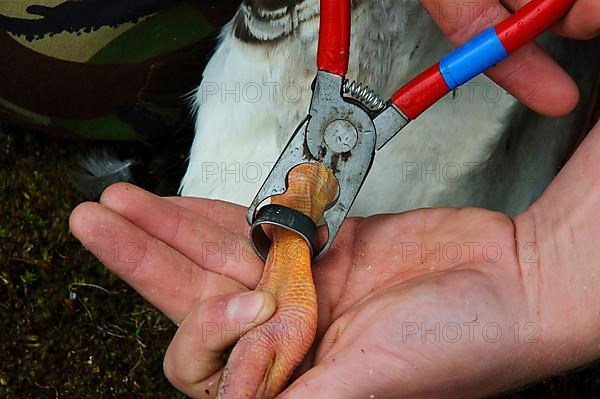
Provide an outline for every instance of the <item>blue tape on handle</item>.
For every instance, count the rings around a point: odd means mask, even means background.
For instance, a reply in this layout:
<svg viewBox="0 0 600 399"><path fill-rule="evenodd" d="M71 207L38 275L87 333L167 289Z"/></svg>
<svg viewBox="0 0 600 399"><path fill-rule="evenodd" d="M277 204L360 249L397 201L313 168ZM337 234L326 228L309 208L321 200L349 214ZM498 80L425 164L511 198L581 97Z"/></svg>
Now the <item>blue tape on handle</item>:
<svg viewBox="0 0 600 399"><path fill-rule="evenodd" d="M497 36L493 26L478 35L460 47L456 49L440 60L440 71L449 88L452 90L465 83L486 70L508 57L508 53Z"/></svg>

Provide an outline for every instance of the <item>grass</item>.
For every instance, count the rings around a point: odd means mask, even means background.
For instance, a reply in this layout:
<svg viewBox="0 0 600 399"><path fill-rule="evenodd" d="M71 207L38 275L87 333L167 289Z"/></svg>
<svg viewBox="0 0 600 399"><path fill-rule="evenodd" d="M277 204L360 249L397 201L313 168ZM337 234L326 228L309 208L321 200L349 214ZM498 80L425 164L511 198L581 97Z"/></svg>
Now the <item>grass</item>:
<svg viewBox="0 0 600 399"><path fill-rule="evenodd" d="M171 322L149 305L129 287L105 269L68 232L68 219L71 209L85 199L70 186L66 171L73 154L77 153L79 145L28 132L0 130L0 281L0 398L183 398L165 379L162 372L162 358L175 329ZM516 393L501 396L505 399L548 398L584 398L600 396L600 365L554 378Z"/></svg>

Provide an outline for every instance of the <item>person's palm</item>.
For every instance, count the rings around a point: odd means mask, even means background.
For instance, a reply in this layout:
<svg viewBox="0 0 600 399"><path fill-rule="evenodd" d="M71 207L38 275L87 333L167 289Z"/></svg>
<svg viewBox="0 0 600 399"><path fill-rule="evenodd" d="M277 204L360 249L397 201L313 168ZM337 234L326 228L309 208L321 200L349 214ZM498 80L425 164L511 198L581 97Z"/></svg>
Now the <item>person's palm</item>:
<svg viewBox="0 0 600 399"><path fill-rule="evenodd" d="M511 345L528 340L535 343L540 321L530 312L516 255L513 223L503 215L481 210L439 209L347 220L328 256L314 265L313 272L319 300L319 329L315 346L297 374L305 373L284 393L284 397L305 397L310 394L320 397L394 397L401 392L406 396L455 392L462 397L479 382L492 391L506 382L497 374L519 354L509 350ZM178 324L189 317L209 322L206 310L192 317L199 303L254 288L260 276L262 265L248 243L244 208L219 202L186 198L160 199L130 185L117 185L105 192L100 205L88 203L76 208L71 219L72 232L86 245L97 250L102 261ZM198 367L204 371L181 376L181 368L169 375L178 388L199 397L218 379L220 365ZM201 335L197 326L176 336L187 353L194 353L192 334ZM136 248L132 257L114 257L114 247ZM525 245L519 250L536 252Z"/></svg>
<svg viewBox="0 0 600 399"><path fill-rule="evenodd" d="M529 314L517 255L513 223L501 214L475 209L437 209L349 220L329 257L315 265L314 273L319 301L319 334L314 357L308 360L303 369L311 368L286 393L283 397L370 397L381 398L439 396L454 393L460 397L468 396L468 386L479 380L486 390L493 391L506 382L506 366L519 360L511 346L516 343L537 343L539 324L535 314ZM527 259L534 261L536 254L533 245L521 245Z"/></svg>

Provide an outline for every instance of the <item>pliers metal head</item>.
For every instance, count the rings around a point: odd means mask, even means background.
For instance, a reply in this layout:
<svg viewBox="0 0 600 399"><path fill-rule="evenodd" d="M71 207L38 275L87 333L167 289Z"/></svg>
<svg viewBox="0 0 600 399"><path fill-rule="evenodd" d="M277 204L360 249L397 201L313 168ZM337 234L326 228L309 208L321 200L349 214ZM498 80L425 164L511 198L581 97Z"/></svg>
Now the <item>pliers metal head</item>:
<svg viewBox="0 0 600 399"><path fill-rule="evenodd" d="M377 122L381 131L385 123L388 131L399 131L408 121L402 114L392 107L382 113L386 113L387 117L376 119L369 108L355 99L343 95L344 77L320 69L313 85L313 95L309 115L299 126L286 146L272 170L250 206L248 213L248 220L253 227L252 236L253 242L258 253L264 258L269 248L260 224L274 224L294 230L309 242L315 256L320 256L328 250L347 215L365 180L373 162L378 143ZM325 212L323 218L328 230L328 239L320 248L316 242L314 229L296 213L278 207L278 213L273 213L268 206L261 213L256 211L260 204L272 196L284 193L287 189L287 176L294 167L301 164L320 162L332 171L338 181L338 192L335 200Z"/></svg>

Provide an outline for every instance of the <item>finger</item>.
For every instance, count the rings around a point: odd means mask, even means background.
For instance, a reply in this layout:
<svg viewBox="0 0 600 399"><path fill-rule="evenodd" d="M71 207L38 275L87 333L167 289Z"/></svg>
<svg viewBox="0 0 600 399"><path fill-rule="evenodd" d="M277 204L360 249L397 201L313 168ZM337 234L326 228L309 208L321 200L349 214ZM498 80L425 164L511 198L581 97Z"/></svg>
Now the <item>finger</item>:
<svg viewBox="0 0 600 399"><path fill-rule="evenodd" d="M159 197L133 185L120 183L109 187L101 196L100 203L121 215L153 236L180 252L194 262L200 265L205 269L219 273L241 282L248 288L254 288L259 280L263 266L262 262L255 252L246 236L234 232L208 218L163 198Z"/></svg>
<svg viewBox="0 0 600 399"><path fill-rule="evenodd" d="M195 302L212 296L245 291L245 287L230 278L204 270L176 251L114 212L97 203L85 203L78 206L72 213L70 219L70 228L73 234L77 238L108 268L129 284L151 303L176 323L180 323L190 311Z"/></svg>
<svg viewBox="0 0 600 399"><path fill-rule="evenodd" d="M486 74L520 101L535 111L548 116L561 116L571 111L577 103L579 98L579 93L576 85L566 72L535 43L530 43L514 53L510 57L489 70ZM457 46L465 42L488 27L496 24L509 16L510 12L496 0L486 0L479 2L452 3L455 11L451 13L441 8L439 0L420 0L437 24L453 45Z"/></svg>
<svg viewBox="0 0 600 399"><path fill-rule="evenodd" d="M584 40L592 39L600 34L600 2L597 0L577 0L564 18L555 25L552 30L556 34L573 39ZM507 7L513 12L527 3L529 1L517 0L504 0Z"/></svg>
<svg viewBox="0 0 600 399"><path fill-rule="evenodd" d="M215 297L198 304L182 323L177 332L166 353L164 361L164 372L171 383L186 394L192 397L213 397L216 393L217 383L220 376L220 370L224 363L223 352L232 345L249 329L268 320L275 313L276 305L274 297L266 292L253 291L238 295L234 295Z"/></svg>
<svg viewBox="0 0 600 399"><path fill-rule="evenodd" d="M583 40L592 39L600 34L600 2L597 0L580 0L575 3L573 7L566 17L562 20L554 27L553 31L563 36L575 39Z"/></svg>
<svg viewBox="0 0 600 399"><path fill-rule="evenodd" d="M488 70L487 75L521 102L536 112L551 117L563 116L572 111L579 101L579 90L576 84L566 72L536 44L532 43L525 46L514 53L507 59L496 66Z"/></svg>
<svg viewBox="0 0 600 399"><path fill-rule="evenodd" d="M177 196L164 198L178 205L209 219L221 224L233 232L244 236L248 236L250 228L246 220L246 216L247 208L231 203L223 201L206 199L202 198L184 197Z"/></svg>

